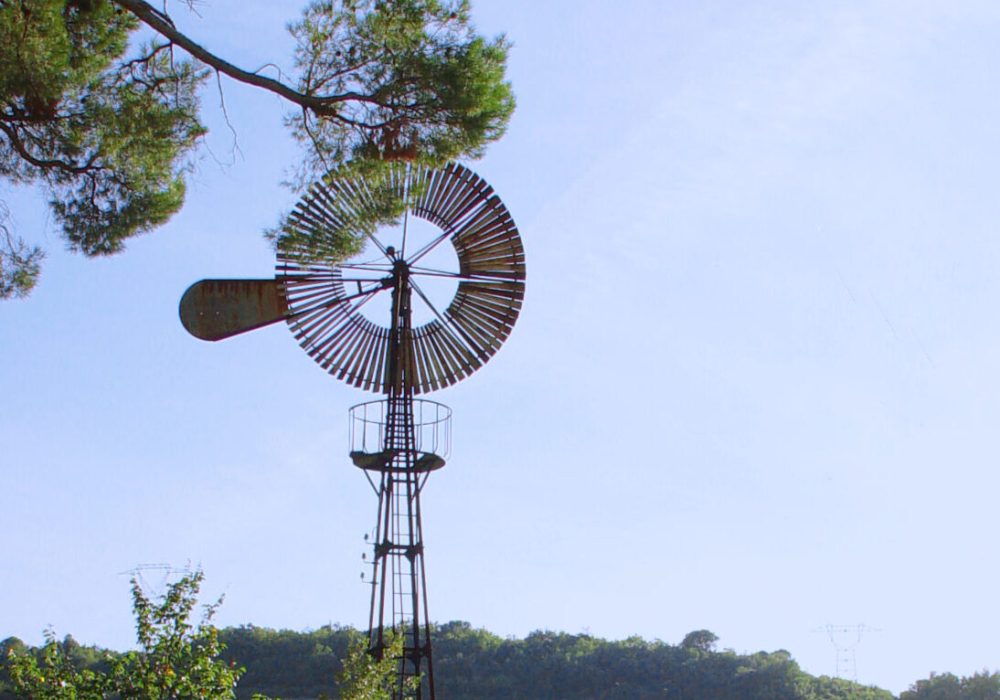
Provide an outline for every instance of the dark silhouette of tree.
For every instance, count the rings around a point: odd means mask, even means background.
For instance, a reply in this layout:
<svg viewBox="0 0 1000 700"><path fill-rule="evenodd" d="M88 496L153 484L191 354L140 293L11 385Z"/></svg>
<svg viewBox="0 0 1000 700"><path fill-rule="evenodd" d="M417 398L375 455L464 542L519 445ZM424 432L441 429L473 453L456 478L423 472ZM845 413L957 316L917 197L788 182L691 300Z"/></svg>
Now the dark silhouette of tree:
<svg viewBox="0 0 1000 700"><path fill-rule="evenodd" d="M681 642L681 647L687 649L695 649L701 651L708 652L713 650L718 638L715 634L707 630L698 630L688 633Z"/></svg>

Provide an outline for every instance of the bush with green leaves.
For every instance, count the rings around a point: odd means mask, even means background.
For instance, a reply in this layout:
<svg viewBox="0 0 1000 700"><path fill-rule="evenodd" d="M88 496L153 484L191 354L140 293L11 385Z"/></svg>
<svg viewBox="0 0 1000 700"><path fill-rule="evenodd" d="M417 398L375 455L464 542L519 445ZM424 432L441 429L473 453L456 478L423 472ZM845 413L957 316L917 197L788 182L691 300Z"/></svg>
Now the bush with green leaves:
<svg viewBox="0 0 1000 700"><path fill-rule="evenodd" d="M50 631L39 653L10 651L7 670L15 695L33 700L103 700L108 697L126 700L166 700L176 698L199 698L205 700L229 700L235 697L236 685L244 669L219 657L224 648L211 619L221 601L204 606L200 623L192 620L203 578L202 572L198 571L184 576L168 586L165 593L157 599L152 599L144 592L136 579L132 580L133 611L135 615L138 649L122 654L105 654L103 668L80 668L72 659L66 644L60 643Z"/></svg>

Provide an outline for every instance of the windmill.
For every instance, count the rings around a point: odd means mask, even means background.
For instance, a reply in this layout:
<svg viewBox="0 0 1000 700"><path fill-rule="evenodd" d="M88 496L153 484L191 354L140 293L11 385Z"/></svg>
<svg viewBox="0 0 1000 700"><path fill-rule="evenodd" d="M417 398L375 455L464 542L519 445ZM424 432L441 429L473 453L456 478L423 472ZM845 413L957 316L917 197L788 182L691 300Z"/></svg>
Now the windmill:
<svg viewBox="0 0 1000 700"><path fill-rule="evenodd" d="M450 386L472 374L491 358L507 338L519 314L524 294L525 262L520 235L506 207L485 181L463 166L451 163L439 170L401 162L369 175L334 171L312 185L293 210L277 241L277 266L274 280L201 280L190 287L180 301L181 322L193 336L214 341L285 320L302 347L328 373L352 386L382 395L380 399L355 405L350 411L351 460L364 472L378 499L373 552L368 644L371 654L383 657L389 632L405 635L395 697L434 698L433 661L428 610L420 496L430 473L444 466L450 443L450 410L443 404L415 397ZM451 300L435 299L428 286L443 283L452 285ZM446 241L454 251L451 268L435 262ZM371 223L394 219L403 225L387 231ZM383 318L372 318L371 309L383 298ZM356 247L357 255L343 260L344 244ZM423 240L417 236L417 221L425 222Z"/></svg>

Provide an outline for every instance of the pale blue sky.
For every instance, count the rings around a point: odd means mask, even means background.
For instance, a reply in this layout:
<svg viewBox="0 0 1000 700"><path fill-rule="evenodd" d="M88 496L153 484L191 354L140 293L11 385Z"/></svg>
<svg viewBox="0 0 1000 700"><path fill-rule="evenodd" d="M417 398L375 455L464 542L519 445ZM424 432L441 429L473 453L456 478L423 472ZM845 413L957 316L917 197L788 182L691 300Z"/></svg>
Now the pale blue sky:
<svg viewBox="0 0 1000 700"><path fill-rule="evenodd" d="M834 672L834 647L815 629L829 623L874 626L857 649L858 678L898 692L932 671L966 674L996 666L998 488L1000 236L997 158L1000 148L1000 6L992 2L550 2L474 0L474 17L485 33L506 31L515 44L509 70L520 104L507 137L471 166L495 186L520 226L528 257L528 295L519 325L495 360L463 384L431 396L455 409L453 457L424 492L431 616L519 636L538 628L679 641L690 630L708 627L737 652L786 648L812 674ZM204 112L212 127L182 213L115 259L92 261L66 254L35 193L4 191L20 229L51 250L42 283L30 301L0 304L0 470L0 506L7 523L0 587L0 633L38 642L46 625L86 642L124 648L132 639L126 571L142 563L201 564L209 594L227 594L219 622L300 629L335 622L363 626L368 604L360 559L377 504L347 456L347 408L369 397L324 375L280 325L214 345L192 339L177 321L177 302L188 284L203 277L270 277L274 258L260 235L296 197L278 184L297 156L280 125L284 107L276 98L226 83L226 104L243 154L229 167L230 140L211 90ZM302 4L207 1L197 19L175 8L182 28L244 66L289 62L284 26Z"/></svg>

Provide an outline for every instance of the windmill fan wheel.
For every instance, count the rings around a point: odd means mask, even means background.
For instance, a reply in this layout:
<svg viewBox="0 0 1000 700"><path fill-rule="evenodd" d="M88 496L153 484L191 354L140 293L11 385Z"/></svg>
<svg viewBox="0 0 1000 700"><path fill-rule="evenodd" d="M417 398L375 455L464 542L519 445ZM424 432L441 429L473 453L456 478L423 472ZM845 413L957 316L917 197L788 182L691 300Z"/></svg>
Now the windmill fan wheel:
<svg viewBox="0 0 1000 700"><path fill-rule="evenodd" d="M365 390L384 393L389 382L390 345L399 343L396 356L405 364L406 389L417 394L440 389L466 378L491 358L507 338L518 317L524 296L525 260L520 234L505 205L486 182L462 165L450 164L440 169L400 163L366 177L334 171L312 185L293 210L278 238L277 277L287 304L286 320L303 349L332 376ZM430 320L416 327L400 326L391 312L383 325L363 315L362 307L378 295L392 295L402 286L414 306L424 305ZM457 281L455 296L446 306L427 297L420 282L433 277ZM423 219L441 230L435 238L407 249L406 224L411 216ZM453 246L458 266L454 271L426 267L426 256L446 241ZM382 244L373 221L402 220L404 232L400 249ZM337 259L346 242L363 243L375 260Z"/></svg>

